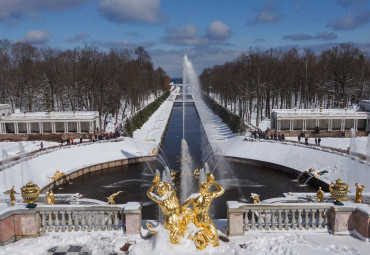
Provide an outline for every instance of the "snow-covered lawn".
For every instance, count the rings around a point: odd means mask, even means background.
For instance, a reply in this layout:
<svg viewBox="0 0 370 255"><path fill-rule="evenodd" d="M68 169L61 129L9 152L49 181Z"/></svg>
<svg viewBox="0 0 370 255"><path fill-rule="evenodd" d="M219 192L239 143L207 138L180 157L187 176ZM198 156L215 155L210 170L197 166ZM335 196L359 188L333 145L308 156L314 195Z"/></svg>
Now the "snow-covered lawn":
<svg viewBox="0 0 370 255"><path fill-rule="evenodd" d="M32 141L12 142L8 142L4 141L6 142L0 142L0 153L1 157L0 159L3 160L4 158L3 152L5 151L9 157L18 156L21 150L20 142L23 146L24 150L26 153L40 149L40 143L43 142L44 149L50 147L57 146L60 144L56 142L42 141Z"/></svg>
<svg viewBox="0 0 370 255"><path fill-rule="evenodd" d="M327 233L317 233L310 231L301 232L297 231L283 231L279 233L268 233L264 231L259 231L247 232L245 236L235 237L230 237L228 242L220 241L220 246L214 248L210 245L202 251L196 250L194 243L188 239L183 239L181 245L176 246L168 243L168 231L164 230L158 232L158 234L145 240L137 236L129 236L125 235L120 231L78 232L48 233L44 236L37 238L25 239L12 243L0 248L0 255L13 255L28 254L37 255L45 254L48 249L57 246L62 246L75 245L88 247L92 254L100 255L113 253L124 254L120 249L128 242L133 243L129 250L131 254L140 255L163 254L262 254L272 254L276 255L299 254L303 255L316 254L324 255L345 254L367 254L370 244L351 237L334 236ZM225 229L226 221L214 221L218 229ZM219 231L219 235L225 236L225 234Z"/></svg>

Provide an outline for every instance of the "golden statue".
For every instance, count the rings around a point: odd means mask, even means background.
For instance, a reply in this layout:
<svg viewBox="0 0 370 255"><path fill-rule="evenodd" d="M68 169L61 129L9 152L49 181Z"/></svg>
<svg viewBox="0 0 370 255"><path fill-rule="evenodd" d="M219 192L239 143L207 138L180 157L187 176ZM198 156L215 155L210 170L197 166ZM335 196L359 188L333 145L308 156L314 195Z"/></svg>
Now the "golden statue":
<svg viewBox="0 0 370 255"><path fill-rule="evenodd" d="M13 184L11 191L10 189L10 193L11 205L14 206L15 204L16 198L15 200L15 195L13 195L17 192L14 190L14 186Z"/></svg>
<svg viewBox="0 0 370 255"><path fill-rule="evenodd" d="M59 171L60 170L56 170L56 171L53 177L50 177L50 180L54 182L54 181L58 181L58 180L63 178L64 176L65 178L65 174L64 173Z"/></svg>
<svg viewBox="0 0 370 255"><path fill-rule="evenodd" d="M321 176L320 173L316 172L318 171L313 167L306 171L307 174L312 173L315 178L317 178Z"/></svg>
<svg viewBox="0 0 370 255"><path fill-rule="evenodd" d="M124 191L119 191L113 194L108 197L107 196L108 202L105 204L108 204L112 205L116 204L115 200L114 200L117 195L123 192Z"/></svg>
<svg viewBox="0 0 370 255"><path fill-rule="evenodd" d="M187 212L190 214L186 207L192 203L195 216L193 222L197 227L202 229L195 234L195 236L189 236L195 243L197 249L201 250L205 249L208 245L208 243L212 243L214 247L219 246L219 239L218 235L217 230L208 212L212 202L214 198L221 196L225 191L223 187L216 183L213 174L207 173L207 181L200 183L200 193L197 197L191 198L187 200L183 203L181 207L183 212ZM212 183L215 187L217 191L210 192L209 190Z"/></svg>
<svg viewBox="0 0 370 255"><path fill-rule="evenodd" d="M317 202L321 202L320 203L324 202L324 192L323 192L321 187L319 187L319 189L316 194Z"/></svg>
<svg viewBox="0 0 370 255"><path fill-rule="evenodd" d="M46 197L46 203L50 205L53 205L55 201L55 196L53 192L52 191L51 189L47 194Z"/></svg>
<svg viewBox="0 0 370 255"><path fill-rule="evenodd" d="M195 169L193 173L194 174L194 178L197 179L201 178L200 177L200 173L199 169Z"/></svg>
<svg viewBox="0 0 370 255"><path fill-rule="evenodd" d="M164 228L170 231L170 242L173 244L180 244L180 240L184 235L186 228L185 226L181 224L180 215L180 210L179 201L174 189L172 185L168 183L160 181L160 175L158 174L154 176L153 182L154 184L148 189L147 194L148 197L158 204L161 210L165 214L164 221ZM148 231L151 232L151 231L148 227Z"/></svg>
<svg viewBox="0 0 370 255"><path fill-rule="evenodd" d="M254 204L261 203L260 199L258 194L255 193L251 193L251 198L253 198L254 202L253 201Z"/></svg>
<svg viewBox="0 0 370 255"><path fill-rule="evenodd" d="M361 198L363 190L365 187L365 185L360 186L360 185L357 181L355 185L356 187L356 196L355 203L362 203Z"/></svg>

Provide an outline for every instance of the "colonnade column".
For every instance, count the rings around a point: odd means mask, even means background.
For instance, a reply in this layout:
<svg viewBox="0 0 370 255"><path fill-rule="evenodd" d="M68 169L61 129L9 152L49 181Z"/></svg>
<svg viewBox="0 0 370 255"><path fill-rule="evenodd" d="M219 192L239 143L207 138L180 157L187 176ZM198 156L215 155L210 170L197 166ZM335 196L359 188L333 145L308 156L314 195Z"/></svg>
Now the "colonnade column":
<svg viewBox="0 0 370 255"><path fill-rule="evenodd" d="M2 134L6 134L6 128L5 123L1 123L0 132Z"/></svg>
<svg viewBox="0 0 370 255"><path fill-rule="evenodd" d="M51 123L52 127L52 133L56 133L56 123L54 122Z"/></svg>
<svg viewBox="0 0 370 255"><path fill-rule="evenodd" d="M64 133L68 133L68 122L64 122Z"/></svg>
<svg viewBox="0 0 370 255"><path fill-rule="evenodd" d="M341 119L341 131L344 131L345 129L345 119Z"/></svg>
<svg viewBox="0 0 370 255"><path fill-rule="evenodd" d="M27 134L30 134L31 132L31 123L26 123L26 126Z"/></svg>
<svg viewBox="0 0 370 255"><path fill-rule="evenodd" d="M281 131L281 120L278 120L277 123L277 130L280 131Z"/></svg>
<svg viewBox="0 0 370 255"><path fill-rule="evenodd" d="M44 130L43 129L43 122L39 122L39 133L42 134L43 134Z"/></svg>
<svg viewBox="0 0 370 255"><path fill-rule="evenodd" d="M367 119L366 130L366 131L370 131L370 119Z"/></svg>
<svg viewBox="0 0 370 255"><path fill-rule="evenodd" d="M332 119L328 119L328 131L332 131Z"/></svg>
<svg viewBox="0 0 370 255"><path fill-rule="evenodd" d="M358 128L358 119L354 119L354 128L356 132Z"/></svg>
<svg viewBox="0 0 370 255"><path fill-rule="evenodd" d="M294 130L294 126L293 121L292 119L288 120L290 121L290 131L293 131Z"/></svg>
<svg viewBox="0 0 370 255"><path fill-rule="evenodd" d="M302 130L305 131L306 131L306 119L303 119L302 122Z"/></svg>
<svg viewBox="0 0 370 255"><path fill-rule="evenodd" d="M93 127L93 122L89 122L89 132L92 133L94 132Z"/></svg>
<svg viewBox="0 0 370 255"><path fill-rule="evenodd" d="M16 122L14 122L14 132L15 134L19 134L19 130L18 123Z"/></svg>
<svg viewBox="0 0 370 255"><path fill-rule="evenodd" d="M319 123L320 123L319 119L316 119L315 122L315 126L318 127L319 127Z"/></svg>
<svg viewBox="0 0 370 255"><path fill-rule="evenodd" d="M81 122L77 122L77 133L81 133Z"/></svg>

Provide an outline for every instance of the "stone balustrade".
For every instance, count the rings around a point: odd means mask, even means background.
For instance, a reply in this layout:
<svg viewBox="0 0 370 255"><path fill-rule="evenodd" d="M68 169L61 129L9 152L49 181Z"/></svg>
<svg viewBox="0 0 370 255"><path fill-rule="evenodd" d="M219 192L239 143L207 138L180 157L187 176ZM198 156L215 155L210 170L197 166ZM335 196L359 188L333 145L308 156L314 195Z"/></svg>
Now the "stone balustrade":
<svg viewBox="0 0 370 255"><path fill-rule="evenodd" d="M230 236L240 235L244 235L244 231L267 230L297 230L320 229L325 229L328 224L328 213L331 207L331 204L325 203L303 203L295 204L291 203L287 204L249 204L241 205L233 201L228 201L228 231Z"/></svg>
<svg viewBox="0 0 370 255"><path fill-rule="evenodd" d="M75 205L39 205L33 209L21 208L17 205L18 208L11 207L0 215L0 246L23 238L36 237L49 232L94 231L124 231L126 235L139 234L142 226L141 217L141 204L137 202L129 202L125 204L107 205L89 205L85 204Z"/></svg>
<svg viewBox="0 0 370 255"><path fill-rule="evenodd" d="M123 215L124 205L104 206L95 206L77 205L71 206L54 205L50 206L39 206L38 208L41 218L41 233L45 232L84 231L105 231L118 230L122 229L124 224L122 223Z"/></svg>

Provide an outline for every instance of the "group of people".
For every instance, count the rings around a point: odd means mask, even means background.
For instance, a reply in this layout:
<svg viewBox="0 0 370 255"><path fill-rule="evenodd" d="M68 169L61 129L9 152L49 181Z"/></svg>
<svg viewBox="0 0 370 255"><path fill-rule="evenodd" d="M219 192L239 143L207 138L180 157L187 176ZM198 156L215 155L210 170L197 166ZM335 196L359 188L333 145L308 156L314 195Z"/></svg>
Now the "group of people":
<svg viewBox="0 0 370 255"><path fill-rule="evenodd" d="M305 144L305 145L309 145L308 141L308 137L306 137L305 136L304 134L300 134L298 137L298 143L300 143L302 137L304 137L305 137ZM316 146L320 146L321 140L320 136L319 138L316 138L315 136L315 144Z"/></svg>
<svg viewBox="0 0 370 255"><path fill-rule="evenodd" d="M269 140L267 139L276 140L283 142L285 141L285 136L282 132L282 134L278 134L275 130L275 132L272 132L272 130L268 129L265 131L260 130L262 129L257 129L253 131L252 130L252 135L254 138L255 139L262 139Z"/></svg>

